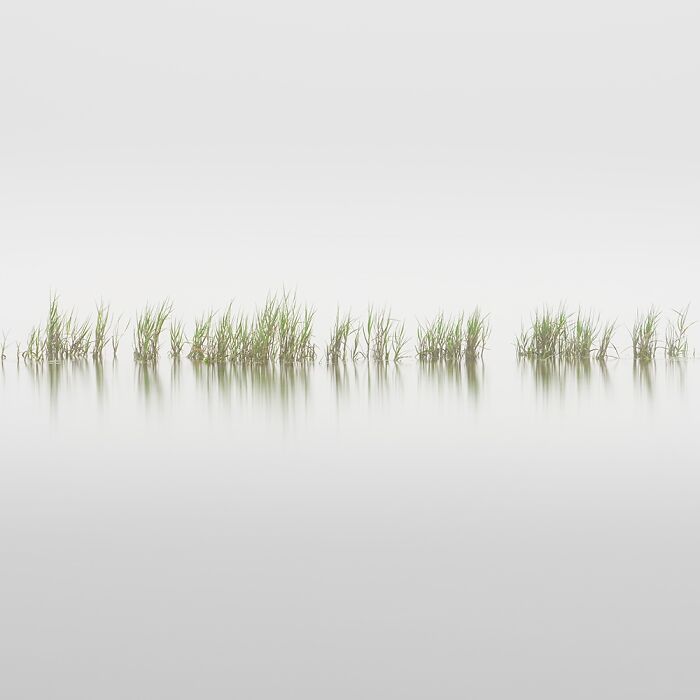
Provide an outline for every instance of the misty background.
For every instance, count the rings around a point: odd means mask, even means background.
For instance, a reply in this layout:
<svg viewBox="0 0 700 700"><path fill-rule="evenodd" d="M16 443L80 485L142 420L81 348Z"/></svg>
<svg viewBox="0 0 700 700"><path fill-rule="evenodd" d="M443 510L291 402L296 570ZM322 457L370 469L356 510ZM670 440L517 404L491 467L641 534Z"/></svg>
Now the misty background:
<svg viewBox="0 0 700 700"><path fill-rule="evenodd" d="M337 303L361 312L369 302L389 305L410 324L440 309L450 312L478 304L494 317L493 345L508 345L523 319L541 302L590 306L629 325L637 308L654 303L666 311L692 301L700 313L700 291L695 283L700 215L699 4L692 2L594 2L578 5L539 1L529 3L359 2L344 6L325 3L128 2L112 5L78 2L5 3L0 13L0 326L16 340L44 316L49 289L57 290L66 304L88 314L100 296L130 316L143 303L170 296L184 319L231 300L251 309L268 291L286 285L318 308L317 342L322 342Z"/></svg>

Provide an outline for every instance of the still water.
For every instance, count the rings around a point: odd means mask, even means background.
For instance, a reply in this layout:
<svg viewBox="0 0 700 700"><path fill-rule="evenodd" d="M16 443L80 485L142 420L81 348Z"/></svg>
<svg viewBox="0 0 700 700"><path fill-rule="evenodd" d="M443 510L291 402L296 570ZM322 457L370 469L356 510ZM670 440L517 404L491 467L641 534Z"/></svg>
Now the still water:
<svg viewBox="0 0 700 700"><path fill-rule="evenodd" d="M700 364L688 363L550 365L490 357L475 366L328 367L220 368L162 361L155 369L127 361L33 366L6 361L0 371L0 592L0 696L10 698L94 699L155 698L382 698L697 698L700 682L697 652L700 636L700 474Z"/></svg>

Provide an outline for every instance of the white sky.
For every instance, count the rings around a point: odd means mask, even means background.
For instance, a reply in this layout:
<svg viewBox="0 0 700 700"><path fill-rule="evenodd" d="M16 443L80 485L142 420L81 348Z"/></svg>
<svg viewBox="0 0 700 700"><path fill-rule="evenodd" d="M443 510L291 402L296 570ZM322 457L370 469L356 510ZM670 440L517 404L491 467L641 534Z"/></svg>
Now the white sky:
<svg viewBox="0 0 700 700"><path fill-rule="evenodd" d="M87 312L101 295L129 314L145 300L170 295L185 317L233 297L250 306L270 289L286 284L317 305L322 320L340 303L360 308L370 301L389 304L410 320L436 311L481 305L491 311L504 343L534 305L567 299L630 322L637 307L655 303L665 308L694 301L700 313L700 286L696 281L700 250L700 4L696 2L390 2L318 3L144 2L69 2L4 3L0 12L0 327L21 334L42 315L50 287Z"/></svg>

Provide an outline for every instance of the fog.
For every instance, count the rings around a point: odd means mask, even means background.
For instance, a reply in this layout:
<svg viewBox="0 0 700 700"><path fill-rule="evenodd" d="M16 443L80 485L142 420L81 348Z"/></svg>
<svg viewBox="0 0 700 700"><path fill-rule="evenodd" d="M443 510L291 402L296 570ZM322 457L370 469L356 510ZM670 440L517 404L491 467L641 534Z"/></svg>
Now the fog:
<svg viewBox="0 0 700 700"><path fill-rule="evenodd" d="M231 698L597 698L697 698L698 562L698 367L693 360L636 362L629 357L627 332L638 309L699 308L700 211L700 5L695 2L482 3L316 2L41 2L4 4L0 12L0 335L9 334L8 358L0 364L0 653L0 696L14 699ZM247 311L283 285L317 308L316 342L322 348L337 304L361 314L369 303L388 306L414 336L416 323L440 310L452 313L478 305L489 314L494 331L482 363L324 364L267 366L171 361L135 363L126 337L118 361L23 362L13 348L44 317L52 290L82 317L102 298L130 318L147 303L169 297L190 331L195 316L230 302ZM516 362L512 338L537 305L593 308L620 325L616 341L624 357L601 362ZM700 342L699 326L691 327L691 350Z"/></svg>
<svg viewBox="0 0 700 700"><path fill-rule="evenodd" d="M595 2L577 10L554 3L438 4L359 3L343 10L316 3L125 3L111 10L90 3L36 3L4 7L0 27L0 233L1 237L0 327L20 337L43 313L50 288L60 291L66 303L89 311L100 296L127 314L146 301L170 295L185 318L234 298L247 308L284 284L318 307L321 326L340 305L389 304L407 320L479 304L494 315L497 343L506 344L534 305L565 300L574 307L582 303L629 324L637 308L654 303L666 310L698 299L693 279L698 251L700 134L700 97L695 87L700 58L695 35L700 12L696 3Z"/></svg>

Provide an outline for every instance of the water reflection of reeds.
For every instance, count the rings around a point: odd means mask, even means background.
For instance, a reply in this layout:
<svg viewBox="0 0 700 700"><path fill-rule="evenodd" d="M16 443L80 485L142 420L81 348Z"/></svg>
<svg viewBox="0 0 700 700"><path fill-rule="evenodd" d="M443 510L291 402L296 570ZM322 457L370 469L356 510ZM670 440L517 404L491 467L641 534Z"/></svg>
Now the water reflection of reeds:
<svg viewBox="0 0 700 700"><path fill-rule="evenodd" d="M656 361L652 359L633 360L633 375L636 388L643 394L653 397L656 378Z"/></svg>
<svg viewBox="0 0 700 700"><path fill-rule="evenodd" d="M464 393L476 402L482 395L485 378L485 366L483 360L479 359L460 361L453 361L447 360L434 362L426 361L418 363L419 382L431 390L436 390L440 393L448 392Z"/></svg>
<svg viewBox="0 0 700 700"><path fill-rule="evenodd" d="M403 389L402 369L398 363L390 362L351 362L336 362L328 363L327 370L336 398L337 403L352 396L363 395L370 401L380 400L392 394L400 395Z"/></svg>
<svg viewBox="0 0 700 700"><path fill-rule="evenodd" d="M686 384L686 377L689 359L674 359L666 361L666 371L667 383L674 386L679 392L684 392Z"/></svg>
<svg viewBox="0 0 700 700"><path fill-rule="evenodd" d="M568 386L572 385L579 389L587 389L590 385L595 371L605 384L609 379L608 369L605 362L590 359L570 360L552 358L548 359L542 359L520 358L518 361L522 374L532 382L538 395L551 396L556 394L563 398Z"/></svg>
<svg viewBox="0 0 700 700"><path fill-rule="evenodd" d="M37 362L27 361L17 362L18 374L22 365L28 373L35 388L40 393L47 392L51 411L55 413L58 408L60 396L81 387L89 387L95 381L98 392L104 392L104 381L97 368L93 374L91 365L95 365L87 359L45 361Z"/></svg>
<svg viewBox="0 0 700 700"><path fill-rule="evenodd" d="M136 365L136 384L141 394L145 399L147 403L161 403L164 395L162 382L157 362L138 362Z"/></svg>
<svg viewBox="0 0 700 700"><path fill-rule="evenodd" d="M310 392L310 367L305 364L279 363L254 363L244 364L191 362L196 385L210 397L217 396L221 402L229 404L234 397L240 400L288 409L299 399L307 402Z"/></svg>

